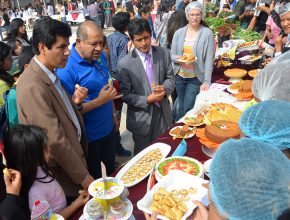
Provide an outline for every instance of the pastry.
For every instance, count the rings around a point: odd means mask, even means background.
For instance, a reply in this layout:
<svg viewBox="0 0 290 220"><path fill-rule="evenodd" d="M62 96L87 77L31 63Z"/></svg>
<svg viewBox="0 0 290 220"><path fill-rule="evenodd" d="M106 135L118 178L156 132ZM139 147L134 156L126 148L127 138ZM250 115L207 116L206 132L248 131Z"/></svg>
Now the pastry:
<svg viewBox="0 0 290 220"><path fill-rule="evenodd" d="M241 81L234 83L230 86L230 89L234 90L238 90L238 92L248 92L252 91L252 88L253 80L241 80Z"/></svg>
<svg viewBox="0 0 290 220"><path fill-rule="evenodd" d="M240 130L237 123L232 122L228 121L214 121L216 122L212 122L211 125L206 125L205 130L205 136L211 140L217 143L221 143L231 138L239 138L240 136Z"/></svg>
<svg viewBox="0 0 290 220"><path fill-rule="evenodd" d="M232 69L227 69L224 73L224 75L230 78L240 78L244 77L247 73L247 71L242 69L234 68Z"/></svg>
<svg viewBox="0 0 290 220"><path fill-rule="evenodd" d="M45 201L36 200L33 205L33 206L31 214L31 218L32 220L36 220L51 219L52 215L52 211L48 203Z"/></svg>
<svg viewBox="0 0 290 220"><path fill-rule="evenodd" d="M103 219L103 215L104 211L102 205L97 201L93 199L88 202L86 207L86 211L90 218L91 217L93 219Z"/></svg>
<svg viewBox="0 0 290 220"><path fill-rule="evenodd" d="M211 122L222 120L235 122L237 123L242 113L239 109L230 104L222 103L215 103L210 106L210 109L206 115L206 118Z"/></svg>
<svg viewBox="0 0 290 220"><path fill-rule="evenodd" d="M124 202L120 200L118 201L112 202L110 205L110 209L112 214L113 214L116 219L117 217L117 219L122 217L124 215L125 209Z"/></svg>
<svg viewBox="0 0 290 220"><path fill-rule="evenodd" d="M248 73L248 75L252 77L253 78L255 78L257 75L259 71L258 69L253 69L255 70L250 70Z"/></svg>

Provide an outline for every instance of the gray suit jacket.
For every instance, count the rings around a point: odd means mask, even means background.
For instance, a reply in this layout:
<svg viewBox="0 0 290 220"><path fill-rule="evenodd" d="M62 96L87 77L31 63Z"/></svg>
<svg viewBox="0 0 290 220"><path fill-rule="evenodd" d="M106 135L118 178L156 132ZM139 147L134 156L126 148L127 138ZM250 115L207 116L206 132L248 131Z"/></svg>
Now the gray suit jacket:
<svg viewBox="0 0 290 220"><path fill-rule="evenodd" d="M146 135L149 131L151 123L153 111L153 104L147 104L147 98L151 93L151 88L145 71L142 62L135 49L119 61L118 66L120 85L120 90L123 95L123 101L128 105L127 114L127 119L126 123L127 129L133 133L140 135ZM164 85L166 96L161 102L161 107L167 124L170 126L172 122L171 110L168 98L174 89L175 86L173 70L169 52L164 48L152 46L153 66L155 78L155 82L160 85Z"/></svg>

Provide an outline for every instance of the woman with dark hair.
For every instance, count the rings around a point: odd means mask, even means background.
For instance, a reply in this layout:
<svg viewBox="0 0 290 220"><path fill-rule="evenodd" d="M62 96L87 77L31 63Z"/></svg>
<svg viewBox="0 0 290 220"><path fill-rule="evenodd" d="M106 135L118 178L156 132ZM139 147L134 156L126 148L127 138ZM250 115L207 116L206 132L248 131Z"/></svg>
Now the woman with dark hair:
<svg viewBox="0 0 290 220"><path fill-rule="evenodd" d="M24 199L26 203L26 208L27 212L32 209L33 205L36 200L43 200L48 202L53 213L58 213L67 219L79 208L83 206L89 199L89 195L87 192L83 191L73 203L67 207L66 197L62 188L50 171L48 167L48 162L50 158L50 147L48 144L48 138L46 132L42 129L36 126L19 125L9 130L4 139L4 149L7 161L7 167L21 171L22 186L20 192L20 197Z"/></svg>
<svg viewBox="0 0 290 220"><path fill-rule="evenodd" d="M171 15L173 12L171 9L171 3L166 0L162 0L157 10L157 14L156 19L154 23L154 29L156 33L156 41L159 42L159 45L165 47L166 47L166 43L167 25Z"/></svg>
<svg viewBox="0 0 290 220"><path fill-rule="evenodd" d="M13 77L7 72L11 69L12 63L12 51L10 46L5 43L0 41L0 107L2 107L4 103L3 93L10 89L14 82Z"/></svg>
<svg viewBox="0 0 290 220"><path fill-rule="evenodd" d="M178 29L183 27L187 25L188 23L187 19L186 18L185 12L183 10L179 10L174 12L173 12L168 21L167 28L166 47L169 49L171 49L172 42L174 34Z"/></svg>
<svg viewBox="0 0 290 220"><path fill-rule="evenodd" d="M10 26L10 30L8 34L8 39L16 39L20 40L23 46L29 46L30 44L30 42L29 42L26 30L25 23L21 18L16 18L12 20Z"/></svg>
<svg viewBox="0 0 290 220"><path fill-rule="evenodd" d="M185 115L188 111L194 107L195 100L200 91L204 91L208 90L211 83L211 79L213 67L214 55L214 36L212 31L204 25L202 20L203 10L203 5L198 2L192 2L186 6L185 13L189 24L175 32L172 42L171 53L171 57L174 64L174 70L177 94L179 99L179 108L177 118L178 120ZM182 62L180 59L184 57L189 60L193 60L190 62Z"/></svg>

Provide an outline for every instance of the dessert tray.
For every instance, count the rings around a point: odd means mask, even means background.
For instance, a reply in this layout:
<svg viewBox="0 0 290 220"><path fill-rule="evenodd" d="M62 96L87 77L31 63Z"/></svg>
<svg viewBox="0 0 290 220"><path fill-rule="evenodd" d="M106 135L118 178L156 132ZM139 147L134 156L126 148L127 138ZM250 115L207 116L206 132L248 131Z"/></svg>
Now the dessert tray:
<svg viewBox="0 0 290 220"><path fill-rule="evenodd" d="M157 163L163 159L167 156L171 149L172 148L168 145L163 143L156 143L146 148L129 161L118 173L115 178L123 182L124 186L127 187L131 187L137 184L147 177L152 171Z"/></svg>

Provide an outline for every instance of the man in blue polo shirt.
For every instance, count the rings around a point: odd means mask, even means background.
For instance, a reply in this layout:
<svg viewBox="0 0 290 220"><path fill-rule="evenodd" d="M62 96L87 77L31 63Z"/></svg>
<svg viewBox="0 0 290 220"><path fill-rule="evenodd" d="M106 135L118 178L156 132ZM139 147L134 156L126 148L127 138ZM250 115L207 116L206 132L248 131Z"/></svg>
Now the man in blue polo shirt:
<svg viewBox="0 0 290 220"><path fill-rule="evenodd" d="M115 130L119 123L114 112L114 108L112 100L116 98L117 92L110 82L111 80L107 67L105 54L103 52L103 42L104 38L102 29L96 25L94 21L85 21L78 27L76 43L72 47L71 54L68 59L66 67L62 69L57 69L57 74L63 85L66 88L70 95L72 95L76 84L77 84L88 89L88 96L84 101L80 107L80 110L83 115L86 132L89 141L88 152L88 168L91 175L95 178L101 178L101 171L100 162L102 161L106 166L108 176L114 171L115 155Z"/></svg>

